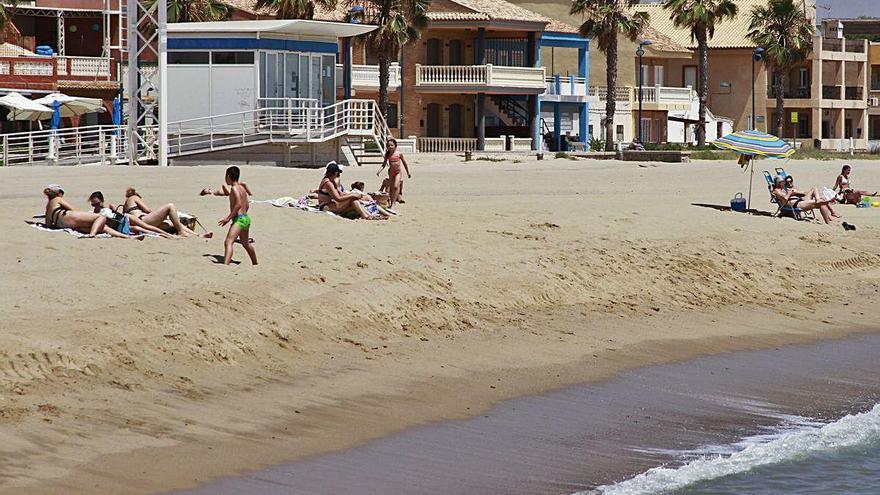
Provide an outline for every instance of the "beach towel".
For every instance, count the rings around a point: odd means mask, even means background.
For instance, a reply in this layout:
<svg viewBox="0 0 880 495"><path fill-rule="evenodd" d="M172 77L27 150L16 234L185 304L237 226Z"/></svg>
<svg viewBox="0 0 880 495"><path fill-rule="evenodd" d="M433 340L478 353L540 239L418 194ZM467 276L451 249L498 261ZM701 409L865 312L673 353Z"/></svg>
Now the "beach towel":
<svg viewBox="0 0 880 495"><path fill-rule="evenodd" d="M72 229L66 229L48 228L45 224L36 222L26 222L34 228L41 231L50 232L63 232L78 238L88 237L88 235L77 231ZM95 236L101 238L110 238L111 236L107 234L102 233Z"/></svg>
<svg viewBox="0 0 880 495"><path fill-rule="evenodd" d="M284 207L295 208L304 211L316 213L322 213L334 216L339 216L329 211L323 211L314 206L316 203L311 200L307 195L300 198L284 197L275 199L263 200L251 200L250 204L269 204L278 207Z"/></svg>

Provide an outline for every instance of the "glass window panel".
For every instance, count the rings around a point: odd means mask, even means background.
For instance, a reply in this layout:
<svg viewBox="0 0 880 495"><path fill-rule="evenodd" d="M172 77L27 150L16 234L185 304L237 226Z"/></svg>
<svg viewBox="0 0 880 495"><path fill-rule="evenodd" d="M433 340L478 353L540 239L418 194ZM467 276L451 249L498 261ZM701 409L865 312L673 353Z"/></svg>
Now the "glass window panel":
<svg viewBox="0 0 880 495"><path fill-rule="evenodd" d="M311 64L309 70L309 98L321 100L321 55L311 55Z"/></svg>
<svg viewBox="0 0 880 495"><path fill-rule="evenodd" d="M194 65L197 64L209 64L209 52L189 52L169 51L167 56L169 64Z"/></svg>
<svg viewBox="0 0 880 495"><path fill-rule="evenodd" d="M254 52L212 52L212 64L253 64L254 60Z"/></svg>
<svg viewBox="0 0 880 495"><path fill-rule="evenodd" d="M321 98L324 106L335 103L336 90L335 81L336 68L335 57L331 55L322 56Z"/></svg>
<svg viewBox="0 0 880 495"><path fill-rule="evenodd" d="M285 97L290 98L297 98L299 94L299 80L298 76L299 56L298 54L286 54L285 79L286 83L285 92Z"/></svg>

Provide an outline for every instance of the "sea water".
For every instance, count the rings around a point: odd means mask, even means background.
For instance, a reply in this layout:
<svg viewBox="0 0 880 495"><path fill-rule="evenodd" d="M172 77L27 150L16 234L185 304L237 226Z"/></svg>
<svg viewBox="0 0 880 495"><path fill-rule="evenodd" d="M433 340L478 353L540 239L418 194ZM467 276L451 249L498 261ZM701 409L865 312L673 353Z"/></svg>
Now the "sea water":
<svg viewBox="0 0 880 495"><path fill-rule="evenodd" d="M817 494L856 495L880 493L880 403L867 412L849 415L830 423L819 422L805 418L791 417L771 431L725 446L710 446L679 452L677 465L656 467L630 479L583 493L599 495L637 495L646 494L697 495L736 495Z"/></svg>

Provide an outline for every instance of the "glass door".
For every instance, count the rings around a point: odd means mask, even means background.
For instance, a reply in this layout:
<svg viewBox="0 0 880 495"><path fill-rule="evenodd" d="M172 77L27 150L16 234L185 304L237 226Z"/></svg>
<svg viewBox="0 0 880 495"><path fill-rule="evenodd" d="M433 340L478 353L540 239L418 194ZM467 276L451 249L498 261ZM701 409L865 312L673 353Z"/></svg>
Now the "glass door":
<svg viewBox="0 0 880 495"><path fill-rule="evenodd" d="M310 58L311 62L309 69L309 98L316 99L320 102L321 98L321 55L312 54Z"/></svg>
<svg viewBox="0 0 880 495"><path fill-rule="evenodd" d="M297 98L299 93L299 80L298 76L299 54L286 54L285 69L285 98Z"/></svg>

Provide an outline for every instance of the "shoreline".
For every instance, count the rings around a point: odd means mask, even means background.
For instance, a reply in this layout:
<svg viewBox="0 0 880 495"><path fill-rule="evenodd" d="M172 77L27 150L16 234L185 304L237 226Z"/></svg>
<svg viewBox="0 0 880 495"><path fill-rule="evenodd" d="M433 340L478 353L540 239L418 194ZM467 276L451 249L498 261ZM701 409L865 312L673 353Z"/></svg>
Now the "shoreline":
<svg viewBox="0 0 880 495"><path fill-rule="evenodd" d="M3 468L0 493L152 493L194 485L206 479L354 446L411 426L478 415L500 401L607 378L624 369L711 354L835 338L855 332L875 331L880 252L873 246L880 220L874 211L845 209L860 229L853 233L822 225L721 212L691 204L720 202L718 190L740 188L742 173L727 163L642 168L636 164L548 160L479 166L416 164L419 180L407 184L408 202L402 216L390 222L352 222L267 206L253 207L260 266L216 267L208 259L222 247L219 240L144 241L82 240L32 229L22 223L43 208L38 192L46 182L62 182L77 206L96 188L109 198L134 184L152 207L173 201L182 210L198 214L206 226L226 212L224 200L197 197L198 188L216 183L223 167L0 169L1 228L16 234L0 241L5 297L0 300L0 464ZM242 176L260 199L294 195L314 187L319 171L248 167ZM827 172L825 164L800 164L799 182L819 181ZM371 180L372 170L346 169L346 180ZM864 167L859 176L880 182L880 172ZM619 195L652 200L618 202Z"/></svg>
<svg viewBox="0 0 880 495"><path fill-rule="evenodd" d="M201 438L193 445L180 444L144 448L92 459L85 469L40 487L42 494L64 493L75 487L91 487L91 493L115 493L127 486L127 493L181 493L229 476L243 476L284 464L311 459L359 448L417 428L480 417L504 402L558 391L571 387L608 383L623 373L647 367L684 363L699 358L815 344L880 332L866 322L860 328L848 321L846 328L831 327L820 335L791 330L776 334L762 333L742 337L730 335L688 340L686 349L679 348L683 342L675 339L640 342L636 345L648 345L650 350L635 350L630 346L613 347L571 362L541 368L493 369L480 374L447 379L423 376L411 378L407 386L392 384L398 391L390 395L366 394L326 406L298 407L293 413L275 410L279 415L253 429L235 432L231 438ZM681 315L694 327L713 321L721 321L725 318L717 313L710 316ZM277 383L254 392L258 395L283 396L289 384ZM148 467L141 475L128 471L132 465ZM254 399L252 393L230 399L246 402ZM258 401L256 405L262 411L277 409L277 401L270 408ZM587 362L602 363L598 369L585 369ZM396 417L382 417L389 409L396 412ZM241 409L236 408L237 420L244 420ZM152 473L163 473L163 479L157 480ZM733 313L728 318L742 320ZM110 473L126 473L121 477ZM179 459L188 459L184 466Z"/></svg>
<svg viewBox="0 0 880 495"><path fill-rule="evenodd" d="M468 493L475 494L590 493L600 485L612 485L659 465L674 469L695 458L693 453L722 450L743 439L773 431L793 420L832 422L844 416L868 411L880 402L880 385L873 379L880 367L874 358L880 347L880 332L834 340L755 351L742 351L702 357L671 364L650 365L621 372L610 379L503 401L481 416L419 426L346 450L275 465L267 469L214 480L194 489L169 493L180 495L231 495L240 493L283 494L294 488L300 493L344 493L356 486L365 493Z"/></svg>

